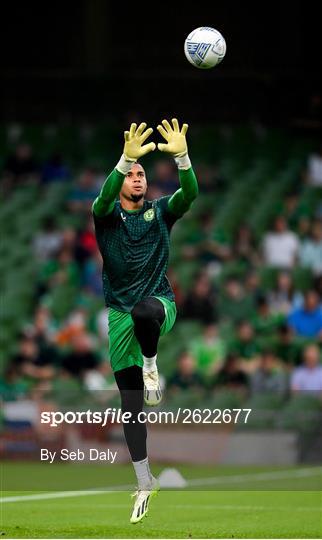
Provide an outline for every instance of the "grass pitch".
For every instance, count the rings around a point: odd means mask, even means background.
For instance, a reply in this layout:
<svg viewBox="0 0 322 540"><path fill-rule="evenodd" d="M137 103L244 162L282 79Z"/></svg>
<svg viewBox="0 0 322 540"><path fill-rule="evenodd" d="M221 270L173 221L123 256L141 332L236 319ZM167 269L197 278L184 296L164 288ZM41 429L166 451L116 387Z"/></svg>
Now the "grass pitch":
<svg viewBox="0 0 322 540"><path fill-rule="evenodd" d="M290 469L286 471L279 469L255 468L216 468L182 466L177 468L191 481L187 489L177 490L164 490L152 501L148 517L136 525L131 525L129 521L132 505L129 491L76 491L67 493L54 491L38 492L7 491L2 493L1 516L1 531L4 539L9 538L322 538L322 515L321 468ZM130 467L119 466L114 469L114 477L109 477L109 485L123 484L124 480L133 481L133 473ZM9 464L8 468L19 476L21 467L17 464ZM163 467L153 467L157 475ZM73 474L79 475L79 469L72 468ZM31 465L34 473L40 465ZM59 477L60 469L58 464L55 476ZM64 477L68 468L61 469ZM98 467L101 477L104 468Z"/></svg>

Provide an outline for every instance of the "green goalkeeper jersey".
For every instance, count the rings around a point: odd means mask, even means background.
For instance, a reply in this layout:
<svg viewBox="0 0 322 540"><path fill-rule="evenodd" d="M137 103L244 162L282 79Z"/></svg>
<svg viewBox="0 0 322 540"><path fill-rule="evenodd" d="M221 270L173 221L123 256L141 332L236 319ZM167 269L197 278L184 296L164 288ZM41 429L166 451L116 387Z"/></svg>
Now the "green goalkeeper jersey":
<svg viewBox="0 0 322 540"><path fill-rule="evenodd" d="M97 242L103 259L103 288L106 305L122 312L130 312L136 303L149 296L162 296L174 301L174 294L166 274L169 257L170 231L174 223L183 215L184 211L190 207L191 201L183 203L178 191L172 196L167 196L151 201L145 200L141 209L129 211L123 209L119 201L114 202L108 213L95 211L95 202L93 208L93 212ZM180 171L180 176L186 180L186 184L192 183L196 187L196 180L192 168L187 171ZM116 175L120 176L119 172L114 170L108 179L107 184L111 186L117 181Z"/></svg>

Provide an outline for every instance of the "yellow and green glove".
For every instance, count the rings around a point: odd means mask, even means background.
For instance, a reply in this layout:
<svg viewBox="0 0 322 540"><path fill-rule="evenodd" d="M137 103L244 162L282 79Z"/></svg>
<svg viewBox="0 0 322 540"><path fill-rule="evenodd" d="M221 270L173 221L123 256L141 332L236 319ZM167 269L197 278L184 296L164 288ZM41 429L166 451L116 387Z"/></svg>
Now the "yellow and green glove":
<svg viewBox="0 0 322 540"><path fill-rule="evenodd" d="M155 150L156 146L155 143L151 142L147 144L143 144L152 133L154 129L150 128L146 129L147 124L143 122L137 127L137 123L132 123L129 131L124 131L124 138L125 142L122 156L116 167L117 170L125 175L130 169L133 163L143 156L150 152Z"/></svg>
<svg viewBox="0 0 322 540"><path fill-rule="evenodd" d="M163 152L166 152L173 155L177 164L179 169L187 169L191 167L191 163L188 154L186 135L188 128L188 124L183 124L181 130L177 118L172 118L172 125L166 120L162 120L162 125L158 125L157 129L162 136L166 140L166 144L162 143L158 143L158 149Z"/></svg>

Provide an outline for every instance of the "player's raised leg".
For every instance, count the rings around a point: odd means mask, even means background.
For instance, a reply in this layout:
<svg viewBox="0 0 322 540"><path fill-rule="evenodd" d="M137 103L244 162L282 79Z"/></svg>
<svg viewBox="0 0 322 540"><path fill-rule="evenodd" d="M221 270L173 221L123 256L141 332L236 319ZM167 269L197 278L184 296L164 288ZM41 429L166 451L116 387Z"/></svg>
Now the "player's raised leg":
<svg viewBox="0 0 322 540"><path fill-rule="evenodd" d="M135 305L131 312L131 315L134 322L134 332L142 350L143 358L144 399L146 403L151 406L157 405L162 400L162 393L160 385L156 360L157 360L157 348L161 330L161 326L165 319L165 309L161 301L154 297L148 297Z"/></svg>

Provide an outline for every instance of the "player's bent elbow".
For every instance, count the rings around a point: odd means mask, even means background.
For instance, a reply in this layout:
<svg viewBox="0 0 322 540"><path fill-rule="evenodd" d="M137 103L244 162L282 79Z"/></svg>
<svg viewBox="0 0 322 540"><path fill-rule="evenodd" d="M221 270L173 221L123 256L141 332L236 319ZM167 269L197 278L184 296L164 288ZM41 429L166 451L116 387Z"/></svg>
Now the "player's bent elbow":
<svg viewBox="0 0 322 540"><path fill-rule="evenodd" d="M189 192L189 193L184 195L184 201L190 205L197 197L199 193L199 189L197 183Z"/></svg>

